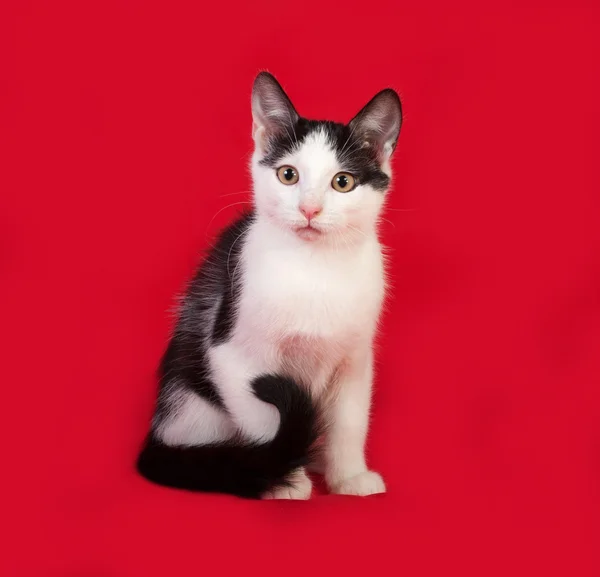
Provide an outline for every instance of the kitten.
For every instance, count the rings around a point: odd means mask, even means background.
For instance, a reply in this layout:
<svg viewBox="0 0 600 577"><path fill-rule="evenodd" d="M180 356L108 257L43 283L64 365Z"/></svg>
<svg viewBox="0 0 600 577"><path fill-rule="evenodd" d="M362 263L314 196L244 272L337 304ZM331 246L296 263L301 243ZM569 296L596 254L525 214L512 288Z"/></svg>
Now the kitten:
<svg viewBox="0 0 600 577"><path fill-rule="evenodd" d="M367 468L364 452L372 387L373 341L384 295L384 266L376 229L391 178L390 159L400 132L402 117L400 98L392 89L380 91L348 125L302 119L273 75L263 72L255 79L252 96L254 150L251 165L254 188L254 209L224 231L193 279L181 306L178 322L160 367L160 392L150 434L137 463L139 472L153 482L182 489L228 493L250 498L309 499L312 489L306 466L322 472L332 493L362 495L386 492L381 476ZM322 438L321 452L315 452L316 441Z"/></svg>

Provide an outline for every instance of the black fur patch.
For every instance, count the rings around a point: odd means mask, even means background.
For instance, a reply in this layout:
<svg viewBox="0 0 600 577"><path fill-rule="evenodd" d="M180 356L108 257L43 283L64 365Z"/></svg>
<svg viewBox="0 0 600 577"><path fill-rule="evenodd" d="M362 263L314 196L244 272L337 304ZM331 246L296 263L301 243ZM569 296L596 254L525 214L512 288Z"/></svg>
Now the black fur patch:
<svg viewBox="0 0 600 577"><path fill-rule="evenodd" d="M174 385L189 388L212 403L225 408L217 388L207 373L208 362L206 356L207 340L214 344L224 343L229 337L234 326L238 299L240 290L238 265L244 241L243 236L249 228L255 215L251 212L242 216L222 232L192 281L183 302L176 328L162 360L159 373L161 389L157 412L158 418L168 410L165 397Z"/></svg>
<svg viewBox="0 0 600 577"><path fill-rule="evenodd" d="M218 274L222 277L224 282L222 299L212 331L212 344L220 344L227 341L234 327L238 300L241 288L239 265L243 244L243 237L247 232L254 219L254 213L248 213L234 223L223 232L205 264L205 274Z"/></svg>
<svg viewBox="0 0 600 577"><path fill-rule="evenodd" d="M159 417L168 412L168 407L164 406L165 394L174 381L181 387L190 389L213 404L225 408L217 388L207 373L207 363L206 352L201 343L187 335L175 332L162 359L159 373L161 386L161 393L157 410Z"/></svg>
<svg viewBox="0 0 600 577"><path fill-rule="evenodd" d="M342 170L352 173L360 184L368 184L377 190L386 190L391 180L381 169L376 148L372 146L364 146L364 141L352 132L351 126L329 121L321 121L309 120L301 117L295 124L292 131L281 131L269 141L267 153L261 161L263 165L273 168L277 168L282 158L286 155L299 147L310 134L323 130L335 153Z"/></svg>

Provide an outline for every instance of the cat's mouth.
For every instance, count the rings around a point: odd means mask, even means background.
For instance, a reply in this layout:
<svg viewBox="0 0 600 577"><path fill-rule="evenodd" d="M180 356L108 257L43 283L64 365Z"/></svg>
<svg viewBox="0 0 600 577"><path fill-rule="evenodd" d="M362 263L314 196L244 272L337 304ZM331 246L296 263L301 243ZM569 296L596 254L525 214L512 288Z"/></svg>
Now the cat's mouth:
<svg viewBox="0 0 600 577"><path fill-rule="evenodd" d="M296 234L303 240L312 241L318 239L322 235L322 231L309 224L301 227L296 227L295 230Z"/></svg>

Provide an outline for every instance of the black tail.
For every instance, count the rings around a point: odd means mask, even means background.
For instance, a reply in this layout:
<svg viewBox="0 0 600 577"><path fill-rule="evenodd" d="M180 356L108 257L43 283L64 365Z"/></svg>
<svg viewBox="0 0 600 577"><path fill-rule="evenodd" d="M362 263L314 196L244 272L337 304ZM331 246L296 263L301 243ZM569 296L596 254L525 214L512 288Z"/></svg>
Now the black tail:
<svg viewBox="0 0 600 577"><path fill-rule="evenodd" d="M165 445L152 435L148 438L137 463L138 471L149 480L162 485L188 490L227 493L249 498L258 498L269 489L286 485L286 477L294 470L308 463L311 449L318 436L317 413L309 394L290 378L270 375L256 378L252 384L254 393L260 400L274 405L280 413L280 426L273 440L264 444L250 443L241 439L215 444L193 447L172 447Z"/></svg>

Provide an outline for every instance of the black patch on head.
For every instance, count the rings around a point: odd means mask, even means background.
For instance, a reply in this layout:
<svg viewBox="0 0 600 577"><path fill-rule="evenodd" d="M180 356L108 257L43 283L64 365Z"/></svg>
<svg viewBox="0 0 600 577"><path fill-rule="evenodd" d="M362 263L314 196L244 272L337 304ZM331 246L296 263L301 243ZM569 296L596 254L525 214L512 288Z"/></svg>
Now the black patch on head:
<svg viewBox="0 0 600 577"><path fill-rule="evenodd" d="M276 169L283 157L300 147L309 135L316 132L324 132L334 152L342 170L351 173L360 184L368 184L376 190L386 190L391 180L381 169L377 150L374 146L366 145L360 134L356 134L349 125L327 121L319 121L311 120L300 117L291 129L274 135L269 141L266 155L260 162L265 166Z"/></svg>

